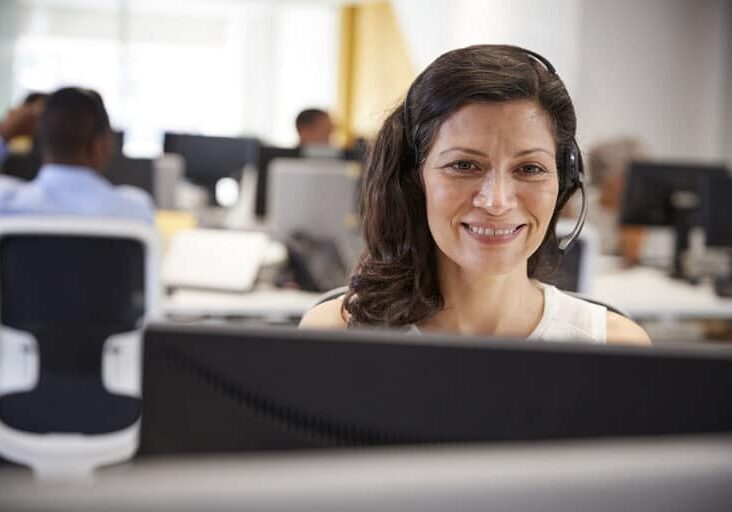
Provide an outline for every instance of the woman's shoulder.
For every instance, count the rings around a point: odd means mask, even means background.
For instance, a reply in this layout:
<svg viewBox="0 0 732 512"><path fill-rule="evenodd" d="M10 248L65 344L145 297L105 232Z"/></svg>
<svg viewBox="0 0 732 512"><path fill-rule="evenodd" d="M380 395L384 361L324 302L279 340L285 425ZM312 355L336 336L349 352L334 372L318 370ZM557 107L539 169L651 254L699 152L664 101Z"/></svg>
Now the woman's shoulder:
<svg viewBox="0 0 732 512"><path fill-rule="evenodd" d="M347 313L342 312L342 304L345 296L341 296L336 298L322 303L314 307L305 313L300 322L299 328L325 329L345 329L347 325Z"/></svg>
<svg viewBox="0 0 732 512"><path fill-rule="evenodd" d="M606 317L606 322L607 342L611 344L639 345L644 346L651 346L651 341L648 335L642 327L633 321L626 317L610 311L608 311Z"/></svg>
<svg viewBox="0 0 732 512"><path fill-rule="evenodd" d="M643 328L629 318L609 310L605 307L580 297L562 291L553 286L541 283L542 287L545 291L545 315L556 316L589 333L594 333L609 344L617 344L651 345L650 339Z"/></svg>

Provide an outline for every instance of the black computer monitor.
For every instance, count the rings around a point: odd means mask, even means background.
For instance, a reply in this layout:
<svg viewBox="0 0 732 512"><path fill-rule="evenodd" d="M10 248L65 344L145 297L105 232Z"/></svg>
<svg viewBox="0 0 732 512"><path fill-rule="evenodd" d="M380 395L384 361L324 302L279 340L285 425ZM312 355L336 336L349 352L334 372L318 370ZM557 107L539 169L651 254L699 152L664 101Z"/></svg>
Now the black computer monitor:
<svg viewBox="0 0 732 512"><path fill-rule="evenodd" d="M730 206L732 206L732 174L714 175L706 180L703 188L702 213L703 225L705 233L705 242L707 246L732 248L732 215L730 215Z"/></svg>
<svg viewBox="0 0 732 512"><path fill-rule="evenodd" d="M653 348L566 343L533 343L515 340L482 339L452 336L412 336L403 333L352 331L329 332L213 326L153 325L145 331L143 372L143 407L140 444L140 455L253 451L490 441L515 441L732 432L732 350L717 348Z"/></svg>
<svg viewBox="0 0 732 512"><path fill-rule="evenodd" d="M301 153L300 148L287 148L272 146L260 146L257 161L257 174L255 202L255 214L259 217L265 217L267 210L267 194L268 174L270 163L277 158L301 158Z"/></svg>
<svg viewBox="0 0 732 512"><path fill-rule="evenodd" d="M146 158L129 158L119 154L112 159L106 175L111 182L116 185L127 185L136 187L145 191L153 197L155 196L154 191L154 160Z"/></svg>
<svg viewBox="0 0 732 512"><path fill-rule="evenodd" d="M215 199L215 188L218 181L223 178L229 178L240 179L242 170L246 165L255 164L257 160L259 143L257 139L252 138L194 135L166 132L164 136L164 152L178 154L182 156L185 161L185 177L193 183L203 186L209 191L212 203Z"/></svg>
<svg viewBox="0 0 732 512"><path fill-rule="evenodd" d="M723 166L719 166L689 163L665 163L633 162L628 170L624 190L620 219L620 223L630 225L667 226L673 227L675 231L674 263L672 273L673 277L683 277L682 254L688 247L689 228L701 224L700 208L703 183L711 177L723 175L727 172Z"/></svg>
<svg viewBox="0 0 732 512"><path fill-rule="evenodd" d="M732 267L732 216L730 216L730 205L732 205L732 174L714 176L705 181L702 205L702 215L706 246L726 249L729 267ZM715 276L714 287L717 294L723 297L732 297L732 272L728 271Z"/></svg>
<svg viewBox="0 0 732 512"><path fill-rule="evenodd" d="M30 181L35 179L42 164L42 157L39 150L34 148L31 152L25 153L9 153L6 157L0 164L0 174L20 179L26 181Z"/></svg>

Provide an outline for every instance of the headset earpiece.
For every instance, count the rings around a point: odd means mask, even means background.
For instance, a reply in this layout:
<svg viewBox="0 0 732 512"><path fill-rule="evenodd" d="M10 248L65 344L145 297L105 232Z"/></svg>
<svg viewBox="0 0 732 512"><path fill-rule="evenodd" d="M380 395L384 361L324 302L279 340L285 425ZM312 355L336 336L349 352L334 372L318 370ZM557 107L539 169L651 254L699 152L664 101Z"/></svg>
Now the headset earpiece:
<svg viewBox="0 0 732 512"><path fill-rule="evenodd" d="M564 168L560 170L560 175L563 175L562 184L560 181L560 191L557 203L557 208L563 207L571 195L575 190L579 189L581 194L581 210L577 223L571 232L558 240L558 247L561 252L566 252L574 241L579 235L584 225L587 214L587 200L584 185L584 177L579 150L575 141L573 140L560 159Z"/></svg>

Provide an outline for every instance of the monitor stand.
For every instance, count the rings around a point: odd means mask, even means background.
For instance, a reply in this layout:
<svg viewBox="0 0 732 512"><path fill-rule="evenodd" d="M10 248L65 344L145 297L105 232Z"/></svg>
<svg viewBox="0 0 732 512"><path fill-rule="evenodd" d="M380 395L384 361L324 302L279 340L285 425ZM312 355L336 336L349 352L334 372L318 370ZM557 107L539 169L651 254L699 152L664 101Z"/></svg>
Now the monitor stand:
<svg viewBox="0 0 732 512"><path fill-rule="evenodd" d="M683 257L689 248L689 244L690 232L695 220L696 210L699 200L698 195L692 192L684 191L677 191L671 196L672 211L674 226L675 238L673 260L673 266L670 273L670 278L693 281L687 277L684 267Z"/></svg>

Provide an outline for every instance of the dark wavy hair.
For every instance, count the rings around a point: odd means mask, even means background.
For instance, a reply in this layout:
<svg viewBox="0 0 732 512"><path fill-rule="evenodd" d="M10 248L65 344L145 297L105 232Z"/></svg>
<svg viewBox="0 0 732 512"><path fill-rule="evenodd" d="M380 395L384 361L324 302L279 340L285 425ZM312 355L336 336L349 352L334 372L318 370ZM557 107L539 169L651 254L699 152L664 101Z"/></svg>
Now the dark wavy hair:
<svg viewBox="0 0 732 512"><path fill-rule="evenodd" d="M425 198L420 178L420 168L431 147L438 129L451 114L466 104L480 102L504 102L528 99L536 102L548 115L554 130L559 178L559 192L556 207L542 244L528 260L528 277L546 277L546 271L556 267L559 255L557 240L554 231L558 213L579 185L566 164L566 153L573 150L578 161L574 172L582 171L581 157L575 143L576 117L572 102L564 85L550 64L539 55L521 48L507 45L477 45L451 51L440 56L415 79L404 101L385 120L367 156L361 196L365 249L356 268L343 302L342 312L350 314L349 325L402 326L414 323L439 311L444 306L438 283L435 243L428 227Z"/></svg>

